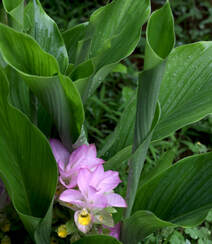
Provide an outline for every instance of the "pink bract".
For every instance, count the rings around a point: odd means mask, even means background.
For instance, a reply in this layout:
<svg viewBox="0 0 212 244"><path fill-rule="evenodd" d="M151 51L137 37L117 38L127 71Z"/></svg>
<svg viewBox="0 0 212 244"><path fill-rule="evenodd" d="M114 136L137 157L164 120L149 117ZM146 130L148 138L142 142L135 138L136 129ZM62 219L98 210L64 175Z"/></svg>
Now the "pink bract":
<svg viewBox="0 0 212 244"><path fill-rule="evenodd" d="M113 189L121 182L119 178L118 173L113 171L108 171L104 172L104 169L102 165L100 165L92 172L87 169L80 169L77 181L77 183L79 190L66 190L61 194L59 198L60 200L74 205L78 207L79 209L84 208L91 210L99 209L103 209L107 207L126 207L126 203L124 199L120 195L113 192Z"/></svg>
<svg viewBox="0 0 212 244"><path fill-rule="evenodd" d="M60 183L64 185L67 188L72 188L76 187L79 170L83 168L89 169L91 171L95 170L97 166L102 164L104 163L103 159L97 158L96 148L94 144L86 145L85 144L79 147L70 154L66 148L65 148L61 142L55 139L51 139L50 142L54 156L58 164L58 166L60 174Z"/></svg>

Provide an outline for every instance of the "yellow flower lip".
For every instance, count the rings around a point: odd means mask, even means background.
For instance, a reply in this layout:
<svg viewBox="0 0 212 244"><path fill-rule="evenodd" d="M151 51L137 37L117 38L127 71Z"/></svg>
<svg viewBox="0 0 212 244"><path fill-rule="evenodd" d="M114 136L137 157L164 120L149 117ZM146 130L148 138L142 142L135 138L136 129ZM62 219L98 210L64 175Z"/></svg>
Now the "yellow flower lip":
<svg viewBox="0 0 212 244"><path fill-rule="evenodd" d="M58 227L57 233L60 238L66 238L68 234L67 230L66 225L62 225Z"/></svg>
<svg viewBox="0 0 212 244"><path fill-rule="evenodd" d="M86 226L90 224L91 222L91 214L86 210L88 209L84 209L79 213L78 218L78 223L81 225Z"/></svg>

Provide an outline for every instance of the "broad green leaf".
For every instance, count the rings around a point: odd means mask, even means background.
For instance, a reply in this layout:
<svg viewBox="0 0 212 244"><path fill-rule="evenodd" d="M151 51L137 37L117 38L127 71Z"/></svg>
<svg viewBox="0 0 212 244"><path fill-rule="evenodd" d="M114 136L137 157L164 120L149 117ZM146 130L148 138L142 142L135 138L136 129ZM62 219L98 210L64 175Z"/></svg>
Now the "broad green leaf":
<svg viewBox="0 0 212 244"><path fill-rule="evenodd" d="M152 13L150 20L149 18L146 34L147 38L146 42L145 55L145 61L144 68L147 69L151 69L166 58L172 50L174 46L175 42L174 23L174 21L172 13L169 2L168 0L165 5L160 9Z"/></svg>
<svg viewBox="0 0 212 244"><path fill-rule="evenodd" d="M126 210L126 217L130 216L131 211L135 198L140 178L149 145L151 141L153 132L158 122L160 115L159 105L156 110L156 108L160 87L164 72L165 64L165 60L174 45L174 32L173 30L174 26L172 13L170 7L168 0L167 3L160 9L154 12L150 18L147 27L147 42L145 52L145 58L144 62L145 64L144 71L140 74L138 88L137 102L135 126L133 149L134 156L129 162L129 172L127 194L127 199L128 207ZM165 27L162 31L156 27L158 22L162 22ZM167 52L163 52L162 46L168 44L170 47ZM151 38L156 38L156 40L160 40L161 43L155 41ZM154 31L154 35L150 34Z"/></svg>
<svg viewBox="0 0 212 244"><path fill-rule="evenodd" d="M107 64L115 63L119 61L130 54L135 48L140 38L141 27L145 22L150 12L150 4L148 0L117 0L99 9L91 16L87 31L87 36L92 39L89 52L89 57L94 57L95 62L97 69Z"/></svg>
<svg viewBox="0 0 212 244"><path fill-rule="evenodd" d="M212 42L201 42L182 46L177 48L172 52L167 61L166 70L162 83L159 98L162 112L160 121L155 131L153 138L155 141L168 135L172 132L184 126L197 121L201 119L212 112L212 98L211 94L212 90L212 75L211 71L212 63Z"/></svg>
<svg viewBox="0 0 212 244"><path fill-rule="evenodd" d="M77 139L80 134L82 125L84 118L84 112L80 96L74 84L68 77L60 74L58 65L55 58L41 49L39 45L29 36L15 31L7 26L0 24L0 50L6 62L15 69L22 77L30 88L40 100L47 111L52 117L62 139L64 144L70 149L72 145Z"/></svg>
<svg viewBox="0 0 212 244"><path fill-rule="evenodd" d="M5 70L7 75L7 79L9 80L10 86L10 91L9 95L10 101L11 104L16 107L24 113L30 118L31 118L30 99L30 94L29 89L22 78L21 77L16 70L15 70L9 66L7 66Z"/></svg>
<svg viewBox="0 0 212 244"><path fill-rule="evenodd" d="M25 27L28 34L29 34L38 42L42 49L51 54L56 58L60 67L62 73L65 73L66 70L68 65L68 56L66 48L60 32L55 22L46 14L41 5L39 1L40 0L31 0L27 6L26 10L25 11Z"/></svg>
<svg viewBox="0 0 212 244"><path fill-rule="evenodd" d="M133 135L135 124L134 126L135 121L135 117L136 111L135 112L136 102L136 93L130 100L125 109L114 132L109 136L107 138L102 149L100 150L99 155L102 156L109 158L113 156L124 148L132 144L133 139Z"/></svg>
<svg viewBox="0 0 212 244"><path fill-rule="evenodd" d="M104 164L105 171L106 170L117 170L119 169L121 164L127 160L131 156L132 152L132 147L131 145L127 147L126 147L120 151L118 152Z"/></svg>
<svg viewBox="0 0 212 244"><path fill-rule="evenodd" d="M150 12L150 4L149 0L117 0L99 9L93 13L88 24L84 25L79 25L64 33L65 40L68 51L77 65L89 59L92 59L95 67L96 72L104 73L104 75L99 74L92 78L88 79L88 81L83 80L80 85L80 90L83 91L82 97L84 102L88 99L86 98L91 95L107 75L110 73L120 60L131 54L135 48L140 38L142 24L143 26ZM79 34L79 38L74 37L78 34ZM73 44L73 51L71 51L72 46L71 43Z"/></svg>
<svg viewBox="0 0 212 244"><path fill-rule="evenodd" d="M186 158L180 161L143 185L141 189L138 191L133 211L133 215L125 221L123 234L126 241L126 243L136 243L146 236L159 228L172 225L186 227L191 227L200 224L205 218L208 212L212 207L212 153L207 153ZM147 220L150 217L141 216L144 210L152 212L151 214L151 222ZM130 232L134 228L135 232ZM161 226L161 222L163 222L163 226ZM134 233L138 234L134 237Z"/></svg>
<svg viewBox="0 0 212 244"><path fill-rule="evenodd" d="M3 5L5 10L8 15L8 21L9 25L16 29L20 31L22 31L24 27L24 0L3 0Z"/></svg>
<svg viewBox="0 0 212 244"><path fill-rule="evenodd" d="M162 220L158 218L152 212L143 210L140 210L135 213L129 218L125 220L122 228L122 232L121 241L125 244L137 244L146 237L157 230L160 229L164 228L168 226L177 227L177 226L168 222Z"/></svg>
<svg viewBox="0 0 212 244"><path fill-rule="evenodd" d="M156 176L163 171L170 167L171 167L172 164L175 156L175 152L174 150L170 150L170 151L165 152L158 161L157 164L152 170L147 173L143 175L142 175L140 184L142 185L147 182L147 181L152 179L152 178Z"/></svg>
<svg viewBox="0 0 212 244"><path fill-rule="evenodd" d="M97 71L93 76L81 79L75 81L76 86L78 89L81 95L83 102L86 103L87 98L91 96L93 93L103 81L110 72L111 74L112 70L118 65L115 63L107 65L106 65ZM95 71L95 67L93 65L93 71ZM79 64L78 68L80 66Z"/></svg>
<svg viewBox="0 0 212 244"><path fill-rule="evenodd" d="M52 77L38 77L28 76L23 73L23 77L30 88L37 96L46 109L51 115L57 127L59 133L63 142L71 149L72 144L77 140L80 134L82 125L84 120L83 108L81 103L80 96L72 81L71 81L69 77L60 74Z"/></svg>
<svg viewBox="0 0 212 244"><path fill-rule="evenodd" d="M89 235L73 243L76 244L101 244L99 243L104 244L121 244L121 242L120 242L116 239L110 236L102 235L90 235L90 236Z"/></svg>
<svg viewBox="0 0 212 244"><path fill-rule="evenodd" d="M63 33L63 38L66 45L66 47L68 51L69 58L71 63L76 64L78 59L77 55L79 51L78 50L78 46L80 42L81 41L82 41L85 36L86 30L88 23L88 22L80 24L76 26L75 26L68 30Z"/></svg>
<svg viewBox="0 0 212 244"><path fill-rule="evenodd" d="M147 39L145 53L145 67L148 69L163 62L163 57L158 55L163 54L161 50L161 42L154 42L153 35L157 40L161 39L166 47L168 45L173 47L174 43L173 18L169 4L170 3L165 3L164 7L154 12L149 20L147 28ZM100 156L107 152L112 156L118 151L129 145L133 145L134 131L134 123L136 115L136 98L134 98L134 101L127 106L116 128L114 133L107 138L107 142L100 152ZM142 109L141 110L142 116L140 116L141 120L146 117L151 115L152 118L155 113L150 109L154 109L156 99L152 105L149 107L153 100L145 104L149 105L145 108L144 102L141 102ZM146 82L145 86L150 85L147 80L152 79L151 76L157 78L157 73L156 68L154 72L149 71L149 73L145 74L140 74L140 80L145 78L141 76L145 75ZM162 22L164 26L167 20L168 28L164 28L163 31L157 32L157 23ZM137 123L148 127L143 127L143 129L149 130L151 126L151 122L143 123L142 121L138 121ZM142 98L147 97L147 93L145 91L146 88L141 91L143 93ZM120 136L125 139L120 140ZM157 88L155 89L159 89L159 83ZM154 97L154 93L150 96ZM153 28L151 30L150 26ZM171 25L172 27L170 32ZM153 44L153 46L150 45Z"/></svg>
<svg viewBox="0 0 212 244"><path fill-rule="evenodd" d="M158 98L160 87L161 82L163 78L164 70L165 66L163 61L162 63L156 66L155 68L142 72L139 77L138 92L137 102L136 117L135 131L134 146L136 150L139 146L145 139L148 135L152 129L152 125L153 119L155 115L156 106Z"/></svg>
<svg viewBox="0 0 212 244"><path fill-rule="evenodd" d="M37 126L43 133L47 138L53 137L53 135L51 135L53 123L52 119L49 115L45 108L40 104L42 103L38 103L37 108Z"/></svg>
<svg viewBox="0 0 212 244"><path fill-rule="evenodd" d="M139 85L137 106L137 110L135 132L135 140L134 144L136 148L144 141L151 129L154 116L161 83L163 77L164 71L165 66L164 61L171 51L174 45L175 40L174 31L174 25L172 13L170 7L168 0L167 3L160 9L154 12L151 16L148 22L147 29L147 39L145 53L145 63L144 72L140 76L139 81ZM160 23L162 23L160 27Z"/></svg>
<svg viewBox="0 0 212 244"><path fill-rule="evenodd" d="M57 168L55 160L48 142L47 140L25 115L8 103L8 93L9 91L6 77L1 69L0 71L0 125L1 129L0 134L0 174L6 186L13 204L26 229L27 229L34 240L37 240L36 233L40 232L39 237L40 241L36 241L37 244L45 244L49 243L52 214L52 204L57 182Z"/></svg>
<svg viewBox="0 0 212 244"><path fill-rule="evenodd" d="M82 63L74 68L73 68L72 72L70 76L73 81L76 81L81 79L85 79L92 76L94 72L95 68L93 64L92 60L87 60L89 61L86 61ZM77 83L80 81L76 82Z"/></svg>
<svg viewBox="0 0 212 244"><path fill-rule="evenodd" d="M126 196L128 206L125 213L125 216L128 217L130 216L134 202L141 174L144 163L148 149L152 136L154 129L158 122L160 117L160 107L158 102L156 109L154 117L152 121L151 122L152 127L151 129L142 143L132 150L133 153L129 161L129 173L128 177L127 194L127 198Z"/></svg>
<svg viewBox="0 0 212 244"><path fill-rule="evenodd" d="M35 76L53 76L59 72L59 68L55 58L49 54L43 51L37 43L29 36L25 34L16 31L6 25L0 24L0 47L1 53L5 61L16 69L21 71L21 72Z"/></svg>
<svg viewBox="0 0 212 244"><path fill-rule="evenodd" d="M186 45L174 49L168 58L167 61L164 77L161 85L159 98L162 112L160 121L154 132L153 140L157 140L166 137L172 132L184 126L197 121L201 119L212 112L211 89L211 83L212 43L210 42L200 42L197 43Z"/></svg>
<svg viewBox="0 0 212 244"><path fill-rule="evenodd" d="M0 65L2 68L6 68L8 66L6 62L4 60L0 52Z"/></svg>

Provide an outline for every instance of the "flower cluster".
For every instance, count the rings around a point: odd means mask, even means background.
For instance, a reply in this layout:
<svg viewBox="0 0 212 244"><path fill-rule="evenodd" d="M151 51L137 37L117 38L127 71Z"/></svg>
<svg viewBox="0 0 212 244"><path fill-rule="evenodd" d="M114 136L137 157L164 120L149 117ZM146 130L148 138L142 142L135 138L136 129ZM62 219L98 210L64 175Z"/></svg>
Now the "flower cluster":
<svg viewBox="0 0 212 244"><path fill-rule="evenodd" d="M86 145L82 145L70 154L64 146L57 140L51 138L50 142L52 150L58 165L60 175L59 180L65 189L59 196L59 202L75 211L74 220L79 230L85 233L89 232L94 224L99 224L110 227L114 227L112 216L112 212L114 211L113 207L126 207L126 202L120 195L113 192L113 191L121 181L119 177L118 172L109 170L110 171L104 171L103 165L104 161L97 157L96 149L94 144Z"/></svg>

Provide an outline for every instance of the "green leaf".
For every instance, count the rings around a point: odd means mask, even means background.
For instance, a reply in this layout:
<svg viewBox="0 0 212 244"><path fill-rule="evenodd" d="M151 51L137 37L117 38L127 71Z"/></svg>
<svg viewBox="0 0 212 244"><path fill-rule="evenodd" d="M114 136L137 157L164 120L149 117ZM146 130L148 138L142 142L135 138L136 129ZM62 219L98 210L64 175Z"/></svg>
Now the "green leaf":
<svg viewBox="0 0 212 244"><path fill-rule="evenodd" d="M10 103L14 106L16 107L24 113L30 118L31 118L30 100L29 89L21 77L19 74L17 74L19 73L9 66L7 66L5 70L10 84Z"/></svg>
<svg viewBox="0 0 212 244"><path fill-rule="evenodd" d="M148 148L151 141L152 135L153 132L155 127L159 120L160 116L160 108L158 103L152 123L152 128L147 136L141 144L135 149L133 147L133 153L129 161L129 174L128 178L127 197L127 202L128 206L125 213L125 216L128 217L130 216L134 202L140 178L141 173L144 163Z"/></svg>
<svg viewBox="0 0 212 244"><path fill-rule="evenodd" d="M119 62L116 66L115 68L114 66L114 70L113 68L112 72L116 72L120 73L127 74L127 66L124 65L120 63Z"/></svg>
<svg viewBox="0 0 212 244"><path fill-rule="evenodd" d="M99 155L102 156L107 156L107 158L109 158L115 155L115 154L123 149L128 146L132 144L133 138L133 133L135 125L134 126L135 121L135 117L136 111L135 112L136 102L136 95L134 95L130 100L125 109L114 132L108 137L107 138L103 148L100 150ZM119 139L122 138L121 140Z"/></svg>
<svg viewBox="0 0 212 244"><path fill-rule="evenodd" d="M175 152L174 150L170 150L170 151L165 152L158 161L156 166L150 171L146 174L141 177L141 185L145 183L149 180L156 176L163 171L170 167L171 167L172 164L175 156Z"/></svg>
<svg viewBox="0 0 212 244"><path fill-rule="evenodd" d="M30 88L40 100L45 108L52 117L62 139L64 144L70 149L72 145L77 139L80 134L82 125L84 120L84 114L83 107L80 96L73 82L66 76L60 74L58 65L55 58L41 49L37 43L29 36L15 31L7 26L0 24L0 50L6 62L15 69L22 77Z"/></svg>
<svg viewBox="0 0 212 244"><path fill-rule="evenodd" d="M160 121L156 128L153 136L153 140L157 140L166 137L172 132L184 126L197 121L201 119L212 112L211 89L211 82L212 42L200 42L199 43L189 44L175 49L168 58L164 77L161 85L159 98L161 106L162 113Z"/></svg>
<svg viewBox="0 0 212 244"><path fill-rule="evenodd" d="M170 238L169 243L176 244L183 244L187 243L185 240L184 236L183 235L183 234L178 231L174 231Z"/></svg>
<svg viewBox="0 0 212 244"><path fill-rule="evenodd" d="M95 72L94 73L93 77L89 77L77 80L78 81L75 81L76 86L78 89L81 95L83 102L85 103L88 97L92 95L93 93L103 81L106 77L117 65L118 64L108 64L110 65L106 65L100 69L95 73ZM95 70L94 69L94 64L93 66L93 71L95 71Z"/></svg>
<svg viewBox="0 0 212 244"><path fill-rule="evenodd" d="M77 54L79 53L78 46L80 42L81 41L82 41L85 36L86 30L88 23L89 22L86 22L73 27L63 33L63 37L66 47L68 51L69 58L71 63L75 64L79 64L77 62L78 59Z"/></svg>
<svg viewBox="0 0 212 244"><path fill-rule="evenodd" d="M123 225L121 235L122 233L121 240L122 240L124 244L136 244L152 233L160 228L165 228L163 227L171 226L176 227L176 225L169 223L165 221L161 220L151 212L149 211L140 210L135 213L129 218L125 220Z"/></svg>
<svg viewBox="0 0 212 244"><path fill-rule="evenodd" d="M76 81L77 85L78 84L80 79L86 79L87 77L91 77L94 72L95 69L93 64L92 60L88 60L80 64L73 69L71 74L70 76L73 81Z"/></svg>
<svg viewBox="0 0 212 244"><path fill-rule="evenodd" d="M104 244L121 244L121 242L120 242L116 239L110 236L102 235L89 235L91 236L86 236L83 238L73 243L76 244L101 244L99 243Z"/></svg>
<svg viewBox="0 0 212 244"><path fill-rule="evenodd" d="M191 237L191 238L195 240L200 239L198 238L204 239L208 237L210 237L210 230L204 227L192 227L194 228L189 228L185 229L185 233Z"/></svg>
<svg viewBox="0 0 212 244"><path fill-rule="evenodd" d="M50 138L52 135L51 134L53 123L52 119L49 115L44 107L39 103L37 107L37 126L47 138Z"/></svg>
<svg viewBox="0 0 212 244"><path fill-rule="evenodd" d="M212 222L212 210L210 210L206 218L206 219L208 222Z"/></svg>
<svg viewBox="0 0 212 244"><path fill-rule="evenodd" d="M107 64L118 62L125 57L132 53L136 46L140 38L141 27L145 22L150 12L150 4L148 0L117 0L99 9L91 16L87 31L87 36L92 40L91 43L89 53L89 57L94 57L95 62L97 69Z"/></svg>
<svg viewBox="0 0 212 244"><path fill-rule="evenodd" d="M65 73L66 70L68 65L68 56L66 48L61 34L55 22L46 14L41 5L39 1L40 0L31 0L27 6L25 12L25 29L26 29L28 34L29 34L38 42L42 49L51 54L56 58L60 67L62 73Z"/></svg>
<svg viewBox="0 0 212 244"><path fill-rule="evenodd" d="M147 30L147 40L145 54L145 66L151 69L155 65L159 64L163 61L163 57L157 55L164 53L161 51L161 42L155 43L152 37L163 40L165 46L168 45L173 48L174 43L173 18L169 4L168 2L164 7L153 13L148 23ZM116 152L121 150L127 146L133 144L134 132L134 123L136 115L136 98L134 97L132 101L128 104L116 128L114 133L107 138L107 142L100 152L100 155L104 155L104 154L109 152L109 156L113 156ZM149 106L144 109L145 104L141 102L142 106L142 113L141 119L149 115L147 114L151 112L151 116L154 116ZM164 26L166 20L168 28L163 30L164 31L157 32L158 28L156 28L158 23L163 22ZM153 79L150 77L154 74L155 77L157 77L157 71L155 70L152 74L151 70L146 76L147 81L145 86L148 86L148 79ZM142 91L144 93L143 98L147 96L144 88ZM151 122L147 122L145 126L151 126ZM142 125L144 125L142 121L136 123L139 123ZM141 74L139 79L145 79L140 77L145 74ZM152 104L153 108L156 105ZM170 32L171 25L172 28ZM148 128L145 129L148 131ZM119 138L122 137L122 140ZM153 46L150 45L153 44Z"/></svg>
<svg viewBox="0 0 212 244"><path fill-rule="evenodd" d="M132 153L132 147L131 145L127 147L126 147L120 151L116 153L113 157L108 160L104 165L105 170L117 170L119 169L121 164L129 158L130 158L130 157Z"/></svg>
<svg viewBox="0 0 212 244"><path fill-rule="evenodd" d="M160 9L152 13L150 20L149 18L146 34L147 36L145 54L145 63L144 68L147 69L151 69L166 58L172 50L174 46L175 42L174 23L174 21L172 13L169 2L168 0L165 5Z"/></svg>
<svg viewBox="0 0 212 244"><path fill-rule="evenodd" d="M6 26L7 25L0 24L0 47L1 53L5 61L16 69L20 70L21 72L35 76L52 76L58 73L59 69L58 65L55 58L49 54L43 51L37 43L29 36L25 34L16 31L11 28Z"/></svg>
<svg viewBox="0 0 212 244"><path fill-rule="evenodd" d="M127 194L127 201L128 207L126 210L126 217L130 216L131 211L135 198L140 178L148 148L151 141L153 132L158 122L160 115L159 105L156 110L156 108L160 87L164 72L165 64L165 60L174 45L174 32L173 30L174 26L172 13L170 7L168 0L167 3L160 9L154 12L148 21L147 30L147 42L145 52L145 70L140 75L139 79L137 100L136 117L133 150L135 154L129 163L129 172ZM158 23L162 21L164 27L162 32L161 30L156 28ZM163 52L162 46L168 44L170 47L167 52ZM161 41L160 44L151 39L154 38Z"/></svg>
<svg viewBox="0 0 212 244"><path fill-rule="evenodd" d="M8 19L9 25L16 29L20 31L22 31L24 26L24 0L2 0L4 8L8 15Z"/></svg>
<svg viewBox="0 0 212 244"><path fill-rule="evenodd" d="M83 86L81 82L80 90L83 91L82 97L84 102L88 99L86 98L91 95L103 80L114 68L120 60L130 55L135 48L140 38L142 24L143 25L150 14L150 4L149 0L117 0L99 9L93 13L88 24L83 25L79 25L64 33L64 37L68 51L77 65L89 59L92 59L96 72L100 72L100 73L86 82L85 80ZM79 38L74 36L79 35ZM73 52L71 50L73 45Z"/></svg>
<svg viewBox="0 0 212 244"><path fill-rule="evenodd" d="M165 66L163 62L162 63L158 65L154 68L143 72L141 73L139 78L138 93L137 103L136 116L135 134L134 143L135 148L136 150L139 146L146 138L152 129L152 124L155 114L156 106L160 88L160 85L163 77L164 71Z"/></svg>
<svg viewBox="0 0 212 244"><path fill-rule="evenodd" d="M142 186L140 190L137 193L135 204L133 210L134 214L129 218L125 222L123 230L124 241L126 237L126 243L136 243L143 238L158 229L167 226L175 226L190 227L198 225L204 220L212 206L212 153L207 153L186 158L178 162ZM142 216L143 211L150 211L151 221L148 221L149 217ZM136 234L134 238L134 232L130 233L133 227Z"/></svg>
<svg viewBox="0 0 212 244"><path fill-rule="evenodd" d="M57 168L55 160L48 142L47 140L40 132L30 121L26 116L14 107L9 104L7 99L9 90L6 77L0 68L0 125L1 129L0 134L0 174L6 186L13 204L26 229L27 229L37 244L45 244L49 243L50 232L51 228L52 210L52 205L57 182ZM39 232L39 241L37 236Z"/></svg>
<svg viewBox="0 0 212 244"><path fill-rule="evenodd" d="M81 101L80 96L72 81L71 81L69 77L60 74L56 76L52 77L38 77L28 76L23 73L23 77L30 88L37 96L46 109L52 117L54 122L57 126L58 131L64 144L70 149L72 145L79 137L84 119L83 107Z"/></svg>
<svg viewBox="0 0 212 244"><path fill-rule="evenodd" d="M172 52L167 61L166 70L161 86L159 98L162 112L160 121L155 131L153 138L155 140L163 138L176 130L201 119L212 112L212 98L211 94L212 90L212 82L211 84L212 76L211 70L212 64L212 42L201 42L182 46L177 48Z"/></svg>

